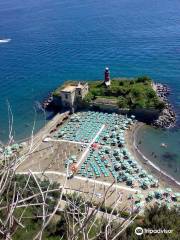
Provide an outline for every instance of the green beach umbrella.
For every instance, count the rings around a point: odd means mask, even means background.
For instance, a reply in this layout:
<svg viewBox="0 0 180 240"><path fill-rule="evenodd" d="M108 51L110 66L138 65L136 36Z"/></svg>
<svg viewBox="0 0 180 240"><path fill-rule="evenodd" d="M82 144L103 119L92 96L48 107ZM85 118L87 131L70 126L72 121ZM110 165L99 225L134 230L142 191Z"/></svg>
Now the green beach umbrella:
<svg viewBox="0 0 180 240"><path fill-rule="evenodd" d="M133 194L129 194L128 197L128 199L133 199Z"/></svg>
<svg viewBox="0 0 180 240"><path fill-rule="evenodd" d="M77 159L76 155L72 155L70 158L70 159L75 160Z"/></svg>
<svg viewBox="0 0 180 240"><path fill-rule="evenodd" d="M10 148L15 150L19 148L19 145L18 144L14 144L11 146L12 147Z"/></svg>
<svg viewBox="0 0 180 240"><path fill-rule="evenodd" d="M135 196L139 199L142 199L144 197L143 194L138 194Z"/></svg>
<svg viewBox="0 0 180 240"><path fill-rule="evenodd" d="M143 207L144 204L141 202L135 204L137 208Z"/></svg>
<svg viewBox="0 0 180 240"><path fill-rule="evenodd" d="M180 197L180 193L179 192L175 192L177 193L174 193L175 197Z"/></svg>
<svg viewBox="0 0 180 240"><path fill-rule="evenodd" d="M171 188L166 188L165 191L169 193L173 191L172 190Z"/></svg>
<svg viewBox="0 0 180 240"><path fill-rule="evenodd" d="M166 206L169 210L171 207L170 203L166 203Z"/></svg>
<svg viewBox="0 0 180 240"><path fill-rule="evenodd" d="M152 191L148 193L149 198L150 197L154 197L154 192Z"/></svg>

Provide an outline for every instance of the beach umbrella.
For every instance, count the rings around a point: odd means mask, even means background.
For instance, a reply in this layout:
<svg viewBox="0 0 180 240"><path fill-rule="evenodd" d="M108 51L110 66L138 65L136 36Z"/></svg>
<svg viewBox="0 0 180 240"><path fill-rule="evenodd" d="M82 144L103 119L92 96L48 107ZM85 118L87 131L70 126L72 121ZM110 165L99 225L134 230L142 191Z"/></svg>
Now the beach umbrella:
<svg viewBox="0 0 180 240"><path fill-rule="evenodd" d="M9 146L8 146L4 149L8 152L9 151L11 151L11 147Z"/></svg>
<svg viewBox="0 0 180 240"><path fill-rule="evenodd" d="M175 199L176 201L180 202L180 193L176 193L178 192L174 193Z"/></svg>
<svg viewBox="0 0 180 240"><path fill-rule="evenodd" d="M75 160L76 160L77 156L76 158L76 155L71 155L70 159Z"/></svg>
<svg viewBox="0 0 180 240"><path fill-rule="evenodd" d="M133 194L129 194L128 197L128 199L133 199Z"/></svg>
<svg viewBox="0 0 180 240"><path fill-rule="evenodd" d="M116 131L113 131L111 135L113 137L117 136L116 135Z"/></svg>
<svg viewBox="0 0 180 240"><path fill-rule="evenodd" d="M144 204L141 202L139 202L135 204L137 208L139 208L143 207Z"/></svg>
<svg viewBox="0 0 180 240"><path fill-rule="evenodd" d="M106 139L110 138L110 135L108 133L104 135L105 140Z"/></svg>
<svg viewBox="0 0 180 240"><path fill-rule="evenodd" d="M166 203L166 206L169 210L171 207L170 203Z"/></svg>
<svg viewBox="0 0 180 240"><path fill-rule="evenodd" d="M163 193L163 191L162 190L159 190L155 191L155 197L157 198L161 198Z"/></svg>
<svg viewBox="0 0 180 240"><path fill-rule="evenodd" d="M160 207L162 204L160 200L156 200L156 202L155 203Z"/></svg>
<svg viewBox="0 0 180 240"><path fill-rule="evenodd" d="M121 164L119 163L118 163L114 165L115 170L119 170L121 168Z"/></svg>
<svg viewBox="0 0 180 240"><path fill-rule="evenodd" d="M119 163L121 159L119 156L116 156L116 159Z"/></svg>
<svg viewBox="0 0 180 240"><path fill-rule="evenodd" d="M132 179L127 179L127 185L132 185L132 181L133 183Z"/></svg>
<svg viewBox="0 0 180 240"><path fill-rule="evenodd" d="M119 126L117 125L115 125L114 128L116 130L118 130Z"/></svg>
<svg viewBox="0 0 180 240"><path fill-rule="evenodd" d="M175 197L180 197L180 193L179 192L175 192L177 193L174 193Z"/></svg>
<svg viewBox="0 0 180 240"><path fill-rule="evenodd" d="M154 197L154 192L152 191L148 193L148 197Z"/></svg>
<svg viewBox="0 0 180 240"><path fill-rule="evenodd" d="M171 203L172 202L170 198L166 198L165 201L169 203Z"/></svg>
<svg viewBox="0 0 180 240"><path fill-rule="evenodd" d="M174 207L177 209L180 209L180 204L178 203L174 203Z"/></svg>
<svg viewBox="0 0 180 240"><path fill-rule="evenodd" d="M142 194L138 194L137 193L136 198L140 199L139 200L143 198L145 196Z"/></svg>
<svg viewBox="0 0 180 240"><path fill-rule="evenodd" d="M105 149L111 150L111 146L104 146Z"/></svg>
<svg viewBox="0 0 180 240"><path fill-rule="evenodd" d="M148 175L149 180L150 179L154 179L155 178L151 175Z"/></svg>
<svg viewBox="0 0 180 240"><path fill-rule="evenodd" d="M127 153L126 149L123 150L123 155L126 155Z"/></svg>
<svg viewBox="0 0 180 240"><path fill-rule="evenodd" d="M141 177L145 177L146 175L146 173L142 170L139 175Z"/></svg>
<svg viewBox="0 0 180 240"><path fill-rule="evenodd" d="M10 146L7 146L5 149L4 154L7 156L13 155L11 154L13 153Z"/></svg>
<svg viewBox="0 0 180 240"><path fill-rule="evenodd" d="M118 148L116 148L115 147L114 152L119 153L120 153L120 149Z"/></svg>
<svg viewBox="0 0 180 240"><path fill-rule="evenodd" d="M142 182L144 183L142 184L149 186L151 184L150 181L146 180Z"/></svg>
<svg viewBox="0 0 180 240"><path fill-rule="evenodd" d="M12 150L16 150L19 149L19 145L17 144L13 144L11 147Z"/></svg>
<svg viewBox="0 0 180 240"><path fill-rule="evenodd" d="M166 188L165 191L169 193L173 191L172 190L171 188Z"/></svg>

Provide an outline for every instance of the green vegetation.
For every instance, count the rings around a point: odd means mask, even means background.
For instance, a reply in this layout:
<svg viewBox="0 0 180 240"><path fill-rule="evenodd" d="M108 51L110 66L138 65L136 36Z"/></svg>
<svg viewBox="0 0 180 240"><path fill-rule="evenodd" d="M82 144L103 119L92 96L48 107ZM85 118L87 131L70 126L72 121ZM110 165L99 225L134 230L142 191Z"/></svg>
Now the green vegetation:
<svg viewBox="0 0 180 240"><path fill-rule="evenodd" d="M151 79L145 76L143 77L138 77L137 79L129 80L114 79L111 81L111 85L110 87L106 87L104 83L100 81L97 81L89 82L89 92L87 96L85 98L85 102L87 103L99 98L113 99L116 98L118 106L121 108L127 108L134 109L138 108L149 109L158 109L160 110L164 108L164 102L160 101L156 93L152 88L152 83Z"/></svg>
<svg viewBox="0 0 180 240"><path fill-rule="evenodd" d="M170 240L179 240L180 230L180 214L177 210L173 209L169 210L164 206L160 208L156 207L150 209L146 209L145 216L140 216L135 220L133 224L128 227L125 232L122 233L118 238L118 240L138 240L139 238L135 233L135 228L140 227L148 229L156 229L156 230L160 229L173 230L172 234L146 234L141 236L141 240L165 240L163 239ZM48 240L55 240L59 239L68 240L66 234L68 230L68 227L65 216L62 212L57 215L55 215L55 219L51 222L45 230L43 236L43 240L47 239ZM25 229L19 229L14 236L13 240L19 240L24 239L31 240L33 236L37 233L41 225L39 220L33 219L33 214L34 214L32 210L27 211L27 216L32 218L28 218L24 220ZM103 231L101 236L96 237L99 230L100 224L96 219L96 225L91 229L90 236L95 238L93 239L99 240L104 239ZM119 231L120 226L118 227L116 223L115 225L110 226L118 231ZM78 239L83 239L80 232ZM69 216L69 224L71 221L71 216ZM90 222L91 225L93 219ZM107 224L104 222L104 226ZM67 209L70 207L68 205ZM87 224L87 229L89 226ZM78 201L77 204L78 207ZM83 208L82 211L83 214Z"/></svg>
<svg viewBox="0 0 180 240"><path fill-rule="evenodd" d="M140 239L145 240L179 240L180 232L180 212L177 207L169 209L165 206L160 207L155 206L149 209L146 209L143 216L138 216L129 227L122 232L120 236L118 236L117 240L136 240ZM86 202L83 197L78 194L75 193L71 194L64 194L62 199L66 201L66 204L62 211L58 211L44 231L42 236L42 240L69 240L73 230L72 227L74 223L74 231L77 232L76 239L84 239L81 229L81 224L86 223L83 220L89 206L90 207L98 207L99 205L101 211L111 214L112 210L112 207L105 206L104 204L100 205L92 201L90 202ZM30 240L34 238L39 231L42 225L42 208L37 205L31 205L37 203L42 202L42 197L37 186L36 181L31 177L28 181L28 185L27 182L28 176L21 176L23 175L13 177L12 181L16 183L16 199L19 195L23 195L25 199L33 194L37 194L36 197L28 200L31 206L20 208L16 208L14 216L16 220L23 215L22 224L18 225L16 221L13 221L13 225L12 230L14 233L12 237L13 240ZM85 228L84 229L87 233L89 230L89 239L101 240L105 239L105 229L107 225L107 220L97 218L93 217L89 219ZM41 180L37 179L43 191L56 189L48 193L46 202L48 213L52 213L60 195L59 184L55 183L50 183L48 179ZM141 227L144 229L151 229L156 230L160 229L173 230L170 234L163 233L159 234L144 234L139 237L135 233L136 227ZM108 239L112 239L118 233L121 228L121 223L112 221L114 222L110 222ZM13 196L14 189L10 188L5 191L4 197L1 201L1 206L5 206L7 201L11 203ZM126 211L120 212L116 210L112 213L129 219L130 216ZM8 212L2 207L0 211L0 216L2 223ZM0 232L0 239L5 239L1 234ZM136 215L133 214L132 217Z"/></svg>
<svg viewBox="0 0 180 240"><path fill-rule="evenodd" d="M74 193L75 194L71 194L63 195L63 199L66 200L67 203L63 211L56 213L56 214L43 233L42 240L69 240L68 236L67 235L68 231L72 231L71 227L69 225L73 224L73 217L70 213L71 211L80 218L81 218L85 217L83 215L85 211L85 207L89 206L87 205L93 205L90 203L84 204L84 199L80 196L78 194ZM28 207L26 211L24 217L23 224L26 228L21 228L19 227L13 237L13 240L25 240L23 239L29 240L33 239L38 232L41 227L42 219L38 218L37 219L37 215L42 215L42 213L37 214L38 210L39 212L39 207L35 206L31 207ZM87 224L87 228L90 228L92 221L96 222L90 231L89 236L93 238L94 237L95 238L102 224L98 219L91 218L88 225ZM78 239L83 239L82 234L82 232L79 232L77 240ZM19 209L16 213L17 215L15 216L20 216L22 213L22 209L20 212ZM48 182L44 181L40 183L47 187ZM73 201L76 207L77 205L77 211L74 211L73 203ZM53 192L54 199L57 197ZM80 208L80 215L78 214L79 210ZM68 216L68 221L67 219Z"/></svg>
<svg viewBox="0 0 180 240"><path fill-rule="evenodd" d="M100 207L100 211L105 212L109 213L107 214L112 214L113 212L113 215L117 215L123 218L127 218L130 217L130 213L126 211L119 211L116 209L112 209L114 208L107 206L103 205Z"/></svg>
<svg viewBox="0 0 180 240"><path fill-rule="evenodd" d="M39 189L33 177L28 178L28 176L21 175L17 175L13 177L12 182L16 183L16 187L15 199L19 196L23 196L24 199L29 197L35 194L39 194L37 196L25 202L31 204L31 206L19 208L14 209L14 217L15 215L17 220L22 215L22 223L24 227L18 225L16 221L12 221L12 226L13 240L32 240L40 229L42 225L42 219L36 216L42 216L42 210L40 206L34 204L42 202L42 197L39 193ZM55 205L57 204L57 200L60 194L59 190L55 191L53 189L59 189L59 184L55 183L57 182L50 183L48 179L41 181L37 178L43 192L47 190L53 190L53 191L48 193L46 201L48 208L48 212L51 213L54 209ZM13 184L5 189L3 196L1 200L0 218L4 223L7 216L7 211L1 206L6 206L7 202L11 204L13 197L14 191ZM60 238L58 237L48 238L49 234L48 229L45 229L43 236L43 239L48 239L55 240ZM5 239L1 233L0 234L0 239ZM28 180L28 185L27 183Z"/></svg>
<svg viewBox="0 0 180 240"><path fill-rule="evenodd" d="M136 240L140 239L145 240L179 240L180 232L180 212L174 209L169 210L167 207L163 206L160 208L156 206L155 207L150 209L146 209L145 214L145 216L140 219L137 219L118 239L119 240ZM140 237L135 234L135 228L137 227L141 227L144 229L150 229L157 230L162 229L169 230L173 230L172 233L166 234L168 233L154 234L144 234L140 236Z"/></svg>

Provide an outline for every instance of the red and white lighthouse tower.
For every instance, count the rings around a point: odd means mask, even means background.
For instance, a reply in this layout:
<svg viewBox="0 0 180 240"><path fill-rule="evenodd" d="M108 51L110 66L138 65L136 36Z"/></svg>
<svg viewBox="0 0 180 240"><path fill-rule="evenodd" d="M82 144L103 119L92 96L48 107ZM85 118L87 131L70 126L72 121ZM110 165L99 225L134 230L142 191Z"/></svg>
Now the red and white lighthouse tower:
<svg viewBox="0 0 180 240"><path fill-rule="evenodd" d="M106 86L109 86L111 83L110 76L110 72L108 67L105 68L104 77L104 82Z"/></svg>

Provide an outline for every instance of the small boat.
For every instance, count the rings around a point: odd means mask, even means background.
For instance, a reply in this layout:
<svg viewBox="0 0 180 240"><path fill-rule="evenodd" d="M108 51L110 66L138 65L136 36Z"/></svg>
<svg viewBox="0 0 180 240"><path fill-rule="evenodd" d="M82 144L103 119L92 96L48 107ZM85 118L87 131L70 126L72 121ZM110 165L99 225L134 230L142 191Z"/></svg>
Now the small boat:
<svg viewBox="0 0 180 240"><path fill-rule="evenodd" d="M166 148L167 148L167 144L163 143L162 142L160 146Z"/></svg>
<svg viewBox="0 0 180 240"><path fill-rule="evenodd" d="M11 41L11 39L0 39L0 43L7 43Z"/></svg>

